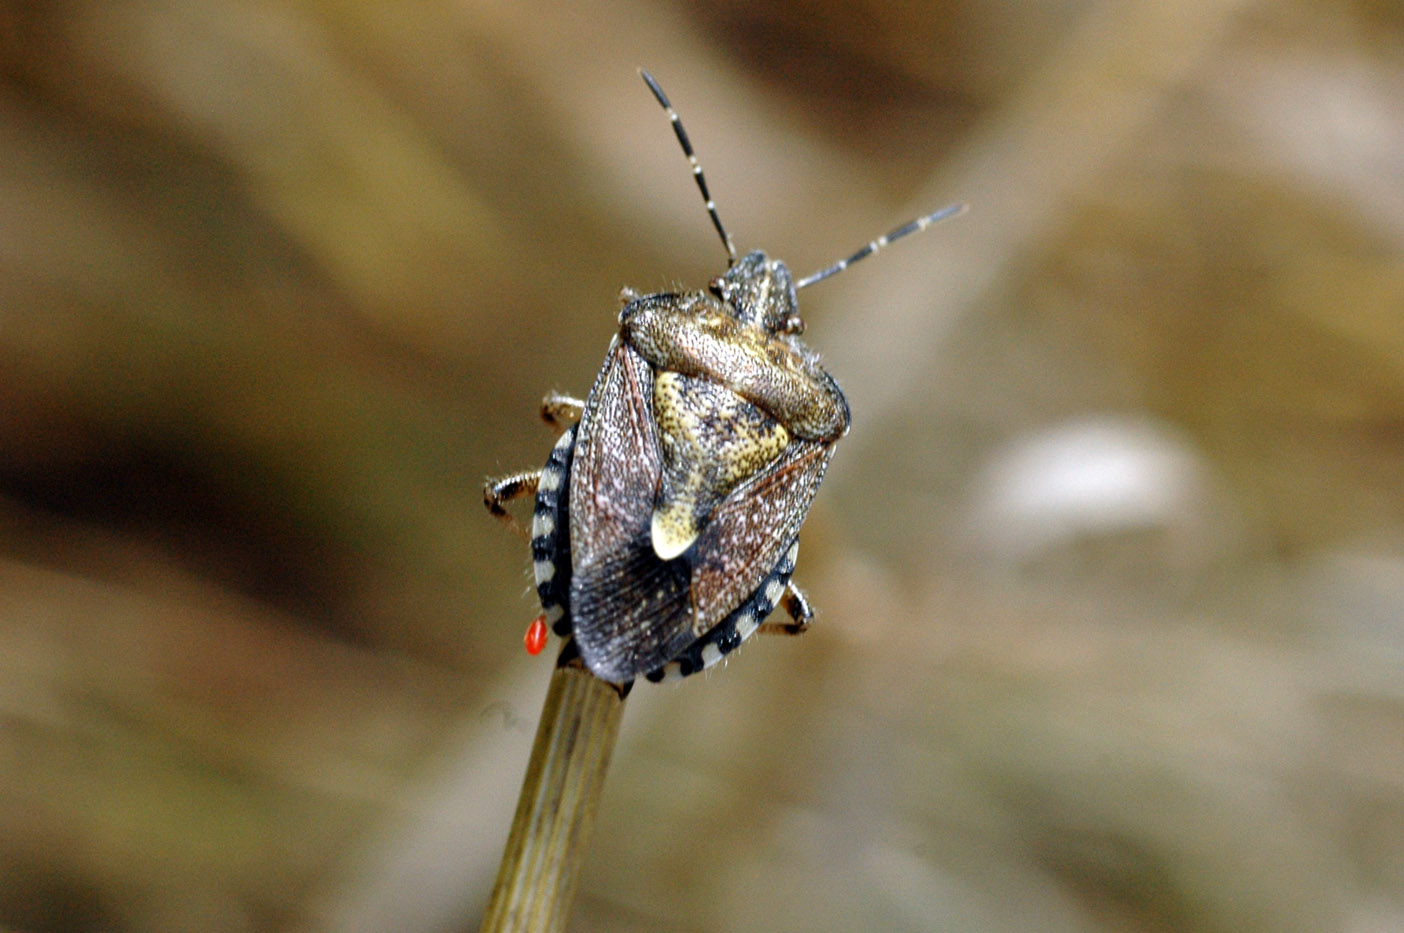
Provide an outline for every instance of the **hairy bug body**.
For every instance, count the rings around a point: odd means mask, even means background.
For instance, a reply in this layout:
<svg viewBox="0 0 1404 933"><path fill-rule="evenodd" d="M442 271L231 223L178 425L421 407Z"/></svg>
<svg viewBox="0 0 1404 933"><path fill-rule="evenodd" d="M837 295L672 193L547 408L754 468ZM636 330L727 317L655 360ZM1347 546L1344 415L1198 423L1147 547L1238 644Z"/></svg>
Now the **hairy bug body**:
<svg viewBox="0 0 1404 933"><path fill-rule="evenodd" d="M796 284L785 264L755 250L738 259L680 121L657 83L644 71L643 77L670 119L731 260L728 269L704 290L644 295L625 290L618 330L588 398L583 403L553 395L543 405L543 417L553 423L578 413L578 424L563 431L544 469L491 482L484 493L489 510L511 522L501 503L534 491L531 549L544 620L559 636L572 637L585 666L607 682L626 683L643 674L652 681L687 675L715 663L762 627L802 631L813 613L792 582L800 530L839 438L848 432L851 414L841 390L803 341L796 291L959 209L954 206L914 221ZM794 620L787 626L765 626L764 619L781 605Z"/></svg>

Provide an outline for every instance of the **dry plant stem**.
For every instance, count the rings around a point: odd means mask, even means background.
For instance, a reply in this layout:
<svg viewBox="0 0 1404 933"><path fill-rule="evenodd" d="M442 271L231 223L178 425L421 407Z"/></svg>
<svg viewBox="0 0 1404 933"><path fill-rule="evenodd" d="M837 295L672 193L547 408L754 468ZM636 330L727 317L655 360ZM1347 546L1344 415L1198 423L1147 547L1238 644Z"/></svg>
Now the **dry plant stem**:
<svg viewBox="0 0 1404 933"><path fill-rule="evenodd" d="M600 680L583 667L568 642L553 673L502 862L481 928L484 933L504 931L547 931L564 929L624 707L628 689Z"/></svg>

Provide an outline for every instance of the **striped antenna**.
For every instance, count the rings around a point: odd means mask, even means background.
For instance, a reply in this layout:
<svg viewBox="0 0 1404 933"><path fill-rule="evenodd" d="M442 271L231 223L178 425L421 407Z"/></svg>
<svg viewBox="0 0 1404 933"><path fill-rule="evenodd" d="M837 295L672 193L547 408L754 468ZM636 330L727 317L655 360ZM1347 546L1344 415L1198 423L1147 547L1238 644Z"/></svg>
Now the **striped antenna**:
<svg viewBox="0 0 1404 933"><path fill-rule="evenodd" d="M922 231L936 222L964 213L968 206L960 203L946 206L935 212L911 221L870 242L851 256L800 280L795 283L796 290L802 289L839 273L851 265L877 252L891 243L908 235Z"/></svg>
<svg viewBox="0 0 1404 933"><path fill-rule="evenodd" d="M658 83L646 70L640 68L640 74L659 103L666 111L681 147L691 166L692 172L703 197L710 217L728 252L728 267L735 264L737 256L731 236L722 223L709 192L704 174L679 117Z"/></svg>

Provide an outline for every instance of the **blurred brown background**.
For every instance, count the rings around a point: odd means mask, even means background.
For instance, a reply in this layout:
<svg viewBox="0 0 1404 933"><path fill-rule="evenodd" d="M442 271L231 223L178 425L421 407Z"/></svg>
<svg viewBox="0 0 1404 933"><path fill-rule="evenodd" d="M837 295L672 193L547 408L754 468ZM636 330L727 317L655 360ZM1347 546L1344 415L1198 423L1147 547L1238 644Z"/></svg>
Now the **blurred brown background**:
<svg viewBox="0 0 1404 933"><path fill-rule="evenodd" d="M18 930L473 930L498 860L550 664L525 658L519 637L534 612L525 546L481 512L483 476L541 464L553 439L534 418L543 391L586 392L615 323L617 289L703 284L725 262L665 120L635 72L652 69L683 115L738 247L767 249L804 275L918 213L961 199L972 211L804 294L809 336L849 394L855 419L807 526L798 574L821 612L809 636L749 643L720 672L632 695L572 927L579 930L1397 930L1404 920L1404 5L1382 2L667 4L297 3L280 0L96 0L0 6L0 927Z"/></svg>

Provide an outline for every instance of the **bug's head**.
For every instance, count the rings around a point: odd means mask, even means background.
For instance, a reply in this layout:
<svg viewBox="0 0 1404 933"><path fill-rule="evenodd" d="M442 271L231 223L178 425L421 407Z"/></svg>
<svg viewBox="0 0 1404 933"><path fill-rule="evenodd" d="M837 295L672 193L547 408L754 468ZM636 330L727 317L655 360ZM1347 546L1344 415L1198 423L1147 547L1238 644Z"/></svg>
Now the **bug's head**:
<svg viewBox="0 0 1404 933"><path fill-rule="evenodd" d="M782 261L769 259L762 251L752 251L743 256L722 275L712 281L710 290L727 305L727 310L739 320L763 329L768 333L799 334L804 328L799 314L795 286L790 271Z"/></svg>

